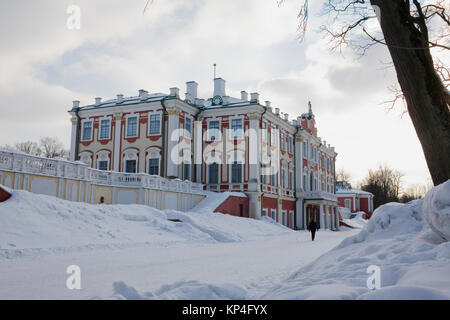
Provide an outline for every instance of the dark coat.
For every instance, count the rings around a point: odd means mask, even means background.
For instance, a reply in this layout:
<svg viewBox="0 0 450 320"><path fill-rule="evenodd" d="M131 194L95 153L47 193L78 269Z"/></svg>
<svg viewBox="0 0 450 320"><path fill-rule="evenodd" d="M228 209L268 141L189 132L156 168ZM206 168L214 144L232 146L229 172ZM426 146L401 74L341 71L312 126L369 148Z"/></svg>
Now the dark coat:
<svg viewBox="0 0 450 320"><path fill-rule="evenodd" d="M309 224L308 226L308 230L312 231L316 231L318 228L316 223L312 220Z"/></svg>

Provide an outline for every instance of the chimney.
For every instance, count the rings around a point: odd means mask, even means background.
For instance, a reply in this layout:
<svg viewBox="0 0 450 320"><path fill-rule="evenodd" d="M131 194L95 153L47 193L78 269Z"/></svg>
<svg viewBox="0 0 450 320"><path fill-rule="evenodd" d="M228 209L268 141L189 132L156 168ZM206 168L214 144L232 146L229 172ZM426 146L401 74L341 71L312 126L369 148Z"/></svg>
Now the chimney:
<svg viewBox="0 0 450 320"><path fill-rule="evenodd" d="M289 121L289 114L285 113L284 116L284 120Z"/></svg>
<svg viewBox="0 0 450 320"><path fill-rule="evenodd" d="M292 121L292 125L294 126L298 126L299 125L297 120L293 119Z"/></svg>
<svg viewBox="0 0 450 320"><path fill-rule="evenodd" d="M117 102L120 103L124 100L123 99L124 95L122 94L117 94Z"/></svg>
<svg viewBox="0 0 450 320"><path fill-rule="evenodd" d="M76 100L74 101L73 102L73 108L78 108L80 104L80 101Z"/></svg>
<svg viewBox="0 0 450 320"><path fill-rule="evenodd" d="M205 100L204 99L196 98L195 101L195 105L203 107L204 105Z"/></svg>
<svg viewBox="0 0 450 320"><path fill-rule="evenodd" d="M241 91L241 100L248 101L248 93L245 91Z"/></svg>
<svg viewBox="0 0 450 320"><path fill-rule="evenodd" d="M301 125L302 119L301 115L300 117L299 115L297 118L298 125Z"/></svg>
<svg viewBox="0 0 450 320"><path fill-rule="evenodd" d="M271 110L271 101L265 101L265 106L269 109Z"/></svg>
<svg viewBox="0 0 450 320"><path fill-rule="evenodd" d="M190 82L186 82L186 100L191 103L193 104L197 98L198 85L199 84L194 81L188 81Z"/></svg>
<svg viewBox="0 0 450 320"><path fill-rule="evenodd" d="M179 88L175 87L171 87L173 88L170 88L170 96L174 96L178 98L179 96Z"/></svg>
<svg viewBox="0 0 450 320"><path fill-rule="evenodd" d="M252 102L259 103L259 94L255 92L253 93L251 93L251 99L250 101Z"/></svg>
<svg viewBox="0 0 450 320"><path fill-rule="evenodd" d="M139 96L141 99L142 100L143 100L147 98L148 98L148 92L146 90L142 89L140 89L139 92Z"/></svg>
<svg viewBox="0 0 450 320"><path fill-rule="evenodd" d="M275 114L278 116L280 116L280 109L279 108L275 108Z"/></svg>
<svg viewBox="0 0 450 320"><path fill-rule="evenodd" d="M225 96L225 83L226 83L224 79L220 78L215 78L214 81L214 96Z"/></svg>
<svg viewBox="0 0 450 320"><path fill-rule="evenodd" d="M101 104L101 102L102 98L100 97L96 97L95 100L95 105L97 106Z"/></svg>

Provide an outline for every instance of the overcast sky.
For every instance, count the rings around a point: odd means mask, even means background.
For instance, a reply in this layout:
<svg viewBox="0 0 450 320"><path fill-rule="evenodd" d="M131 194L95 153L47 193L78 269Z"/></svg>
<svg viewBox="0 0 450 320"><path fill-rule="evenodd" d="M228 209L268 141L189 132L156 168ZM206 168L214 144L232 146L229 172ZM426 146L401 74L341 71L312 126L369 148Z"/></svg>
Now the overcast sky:
<svg viewBox="0 0 450 320"><path fill-rule="evenodd" d="M350 173L354 183L363 179L369 169L385 163L404 172L406 184L426 183L429 177L421 146L408 115L401 117L402 107L389 111L381 103L391 98L387 87L396 83L394 70L384 64L391 61L386 48L379 46L372 48L365 57L358 59L350 49L342 54L329 52L327 43L317 31L323 19L318 15L321 1L310 1L311 15L309 30L303 43L297 41L297 15L301 0L288 0L279 8L276 0L155 0L144 16L143 9L147 0L122 1L118 0L38 0L2 0L0 6L0 146L26 140L36 140L41 136L58 136L69 148L70 138L70 117L67 112L73 100L80 100L82 105L92 103L97 96L109 99L120 93L126 96L136 95L139 89L167 93L170 87L178 86L184 94L186 81L194 80L199 83L199 95L208 98L212 96L213 63L217 63L217 75L227 80L227 95L239 97L241 90L260 93L262 101L269 100L292 118L306 111L308 100L312 101L319 134L323 139L335 146L338 153L337 168L343 168ZM81 7L81 30L70 30L65 26L69 15L65 12L71 3Z"/></svg>

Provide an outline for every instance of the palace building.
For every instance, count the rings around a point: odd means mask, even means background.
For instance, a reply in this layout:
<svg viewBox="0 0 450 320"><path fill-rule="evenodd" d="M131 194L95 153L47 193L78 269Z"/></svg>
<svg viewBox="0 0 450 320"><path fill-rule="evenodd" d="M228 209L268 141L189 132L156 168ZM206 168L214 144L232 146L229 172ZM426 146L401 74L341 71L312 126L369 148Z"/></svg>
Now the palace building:
<svg viewBox="0 0 450 320"><path fill-rule="evenodd" d="M267 216L293 229L304 229L312 218L321 228L338 229L339 223L335 185L335 149L319 137L311 104L306 112L291 120L288 114L283 114L279 108L273 108L270 102L260 103L259 94L242 91L240 97L226 96L226 82L221 78L215 78L213 96L204 100L197 95L198 84L193 81L186 83L186 92L184 98L180 97L180 89L171 87L169 94L155 93L140 90L137 96L125 97L120 93L115 99L103 101L98 97L92 105L80 106L80 101L74 101L72 109L68 112L72 115L72 130L70 156L72 161L80 161L100 170L156 175L171 179L178 179L201 183L205 190L220 192L231 191L244 193L249 200L241 206L237 215L255 218Z"/></svg>

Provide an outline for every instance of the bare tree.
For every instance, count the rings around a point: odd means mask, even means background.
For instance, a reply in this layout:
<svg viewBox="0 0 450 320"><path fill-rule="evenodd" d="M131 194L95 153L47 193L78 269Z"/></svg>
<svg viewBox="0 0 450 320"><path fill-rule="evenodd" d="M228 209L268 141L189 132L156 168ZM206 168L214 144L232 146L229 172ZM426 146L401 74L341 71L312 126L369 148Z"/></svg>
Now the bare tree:
<svg viewBox="0 0 450 320"><path fill-rule="evenodd" d="M342 168L341 168L337 170L336 175L336 181L349 183L349 185L351 180L351 176L346 170Z"/></svg>
<svg viewBox="0 0 450 320"><path fill-rule="evenodd" d="M68 152L68 151L64 149L64 145L55 137L44 137L40 138L40 143L42 151L42 156L49 158L61 157L62 158L67 158Z"/></svg>
<svg viewBox="0 0 450 320"><path fill-rule="evenodd" d="M27 141L23 142L19 142L15 144L15 149L26 153L31 155L40 156L42 153L41 148L40 150L39 144L33 141Z"/></svg>
<svg viewBox="0 0 450 320"><path fill-rule="evenodd" d="M447 90L448 82L448 68L440 61L434 61L431 52L432 48L444 50L450 50L449 40L450 36L450 5L448 1L442 0L427 1L415 0L325 0L325 14L329 16L329 23L322 26L322 30L329 36L331 49L340 49L344 46L350 46L363 55L372 45L381 44L387 46L393 62L401 92L407 104L407 109L422 147L430 174L435 185L442 183L450 179L450 94ZM308 1L304 0L299 16L300 22L300 31L304 33L308 19ZM369 24L373 19L378 19L379 24L374 25L380 28L373 28L374 24ZM429 30L432 23L440 27ZM285 0L279 0L280 5Z"/></svg>
<svg viewBox="0 0 450 320"><path fill-rule="evenodd" d="M363 180L362 185L362 189L371 193L374 194L374 209L381 205L390 202L398 202L401 189L402 185L402 179L404 174L397 170L393 169L387 165L381 165L375 170L369 170L367 177Z"/></svg>

